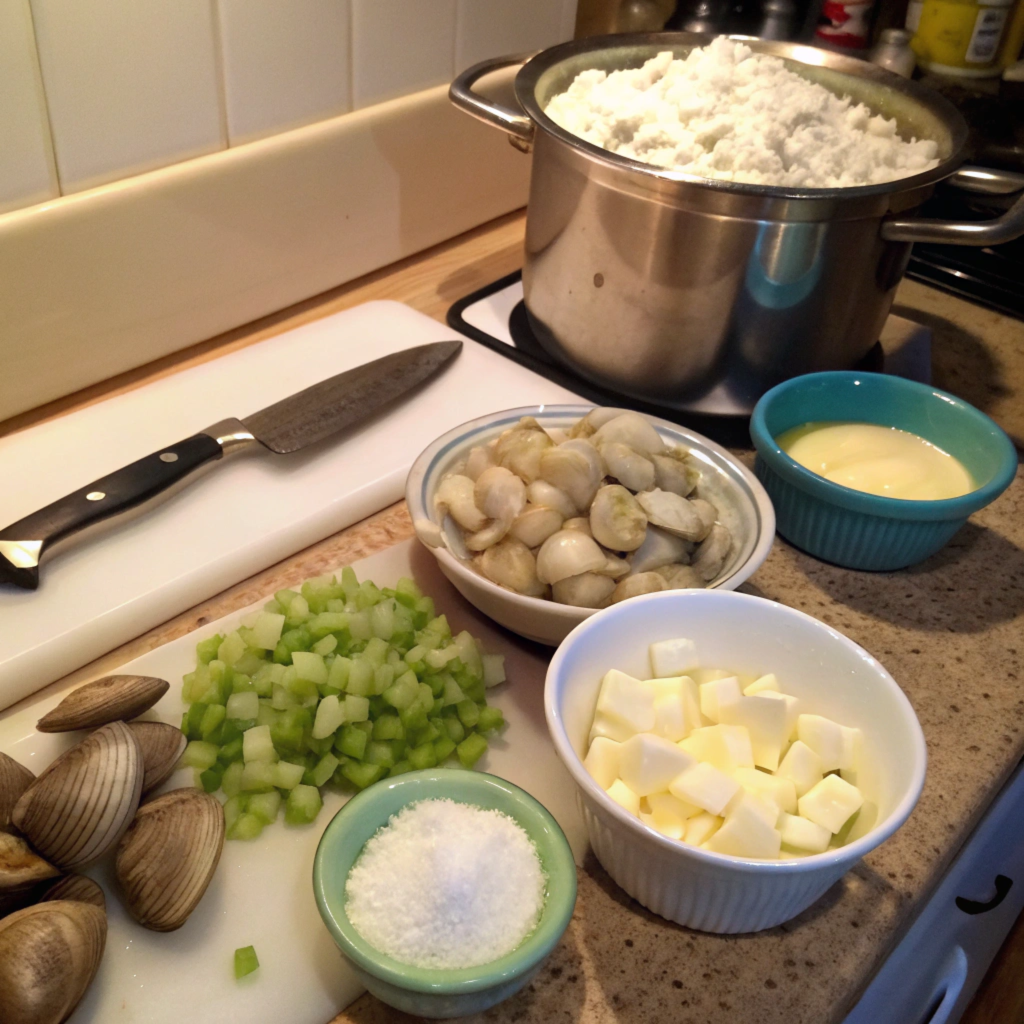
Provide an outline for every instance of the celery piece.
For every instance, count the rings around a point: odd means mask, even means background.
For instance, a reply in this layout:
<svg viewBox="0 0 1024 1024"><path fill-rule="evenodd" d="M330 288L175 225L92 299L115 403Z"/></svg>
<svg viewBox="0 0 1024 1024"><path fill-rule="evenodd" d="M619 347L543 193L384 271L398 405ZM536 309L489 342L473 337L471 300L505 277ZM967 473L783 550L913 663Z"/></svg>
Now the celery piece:
<svg viewBox="0 0 1024 1024"><path fill-rule="evenodd" d="M351 723L353 728L363 731L367 736L368 740L372 738L373 727L373 723L367 720Z"/></svg>
<svg viewBox="0 0 1024 1024"><path fill-rule="evenodd" d="M382 695L393 683L395 676L395 670L393 666L389 664L384 664L379 666L374 670L373 687L373 695Z"/></svg>
<svg viewBox="0 0 1024 1024"><path fill-rule="evenodd" d="M408 752L408 759L413 768L418 770L433 767L437 764L437 760L433 744L428 742L413 748Z"/></svg>
<svg viewBox="0 0 1024 1024"><path fill-rule="evenodd" d="M347 613L345 600L342 598L333 598L328 600L326 610L327 612L338 613Z"/></svg>
<svg viewBox="0 0 1024 1024"><path fill-rule="evenodd" d="M385 664L387 659L389 648L388 644L382 639L375 637L368 640L363 652L363 657L375 668Z"/></svg>
<svg viewBox="0 0 1024 1024"><path fill-rule="evenodd" d="M281 794L275 790L269 792L252 794L248 799L247 811L262 820L264 824L271 824L276 820L282 801Z"/></svg>
<svg viewBox="0 0 1024 1024"><path fill-rule="evenodd" d="M374 606L370 612L370 622L371 630L374 636L386 641L391 639L395 631L395 611L391 600L384 600Z"/></svg>
<svg viewBox="0 0 1024 1024"><path fill-rule="evenodd" d="M257 648L271 651L275 649L281 638L285 623L285 615L266 612L261 612L252 626L252 646Z"/></svg>
<svg viewBox="0 0 1024 1024"><path fill-rule="evenodd" d="M196 648L196 653L199 664L205 665L217 657L218 650L224 638L221 634L217 634L197 643Z"/></svg>
<svg viewBox="0 0 1024 1024"><path fill-rule="evenodd" d="M201 739L202 735L201 724L205 713L209 705L201 702L198 702L191 705L186 713L183 720L182 731L191 739Z"/></svg>
<svg viewBox="0 0 1024 1024"><path fill-rule="evenodd" d="M339 582L347 599L352 600L359 591L359 583L354 571L351 567L347 566L343 568Z"/></svg>
<svg viewBox="0 0 1024 1024"><path fill-rule="evenodd" d="M476 678L482 679L484 674L482 659L477 642L468 631L462 631L455 638L455 644L460 652L460 658L468 671Z"/></svg>
<svg viewBox="0 0 1024 1024"><path fill-rule="evenodd" d="M364 608L371 608L379 603L383 598L382 592L372 581L364 580L360 585L360 590L358 598L362 603Z"/></svg>
<svg viewBox="0 0 1024 1024"><path fill-rule="evenodd" d="M202 772L212 767L217 762L218 749L216 745L210 742L201 740L192 740L187 745L181 757L180 765L192 768Z"/></svg>
<svg viewBox="0 0 1024 1024"><path fill-rule="evenodd" d="M414 734L410 738L410 745L417 746L427 742L433 742L442 736L442 731L437 724L429 720L425 725L415 730Z"/></svg>
<svg viewBox="0 0 1024 1024"><path fill-rule="evenodd" d="M462 689L450 674L445 674L444 679L443 706L456 705L466 699Z"/></svg>
<svg viewBox="0 0 1024 1024"><path fill-rule="evenodd" d="M240 948L235 950L234 955L234 977L238 980L254 972L259 966L259 962L253 946Z"/></svg>
<svg viewBox="0 0 1024 1024"><path fill-rule="evenodd" d="M306 774L311 777L311 783L306 782L304 777L304 783L313 785L319 787L324 785L330 780L340 763L339 759L329 752L324 754L317 763L315 767L310 770Z"/></svg>
<svg viewBox="0 0 1024 1024"><path fill-rule="evenodd" d="M228 699L226 709L227 717L234 720L257 720L260 710L259 698L256 692L233 693ZM213 710L212 705L209 711Z"/></svg>
<svg viewBox="0 0 1024 1024"><path fill-rule="evenodd" d="M434 713L434 697L431 689L429 685L424 683L419 683L417 687L417 702L423 709L428 716Z"/></svg>
<svg viewBox="0 0 1024 1024"><path fill-rule="evenodd" d="M401 577L397 583L395 589L396 598L404 605L411 608L415 606L416 602L423 597L422 591L413 579L406 577Z"/></svg>
<svg viewBox="0 0 1024 1024"><path fill-rule="evenodd" d="M446 759L456 750L456 743L450 737L445 736L435 740L433 744L436 761L437 764L440 764Z"/></svg>
<svg viewBox="0 0 1024 1024"><path fill-rule="evenodd" d="M324 611L314 616L307 625L313 639L319 641L333 634L347 631L349 626L349 615L343 612L336 612ZM338 638L334 637L336 643Z"/></svg>
<svg viewBox="0 0 1024 1024"><path fill-rule="evenodd" d="M353 758L361 759L364 754L368 740L367 734L354 725L346 725L342 730L339 738L335 743L335 747L340 753Z"/></svg>
<svg viewBox="0 0 1024 1024"><path fill-rule="evenodd" d="M252 693L258 695L256 688L249 675L236 669L232 671L231 684L231 694L246 693Z"/></svg>
<svg viewBox="0 0 1024 1024"><path fill-rule="evenodd" d="M485 687L489 688L507 681L504 666L505 656L498 654L483 654L482 658L483 676Z"/></svg>
<svg viewBox="0 0 1024 1024"><path fill-rule="evenodd" d="M306 770L304 765L279 760L273 767L273 785L280 789L293 789L301 783L302 777Z"/></svg>
<svg viewBox="0 0 1024 1024"><path fill-rule="evenodd" d="M273 737L273 727L279 722L284 711L273 708L272 701L260 700L256 718L256 725L267 725L271 727Z"/></svg>
<svg viewBox="0 0 1024 1024"><path fill-rule="evenodd" d="M299 750L302 746L305 735L312 730L313 720L310 710L304 708L294 707L282 712L276 724L271 726L271 736L276 748L292 750Z"/></svg>
<svg viewBox="0 0 1024 1024"><path fill-rule="evenodd" d="M425 663L432 668L436 670L444 669L452 660L459 658L459 649L453 645L443 649L435 649L427 652L424 658Z"/></svg>
<svg viewBox="0 0 1024 1024"><path fill-rule="evenodd" d="M369 641L372 636L372 630L368 613L361 611L356 611L349 614L349 624L348 628L350 636L355 640L364 640Z"/></svg>
<svg viewBox="0 0 1024 1024"><path fill-rule="evenodd" d="M321 698L329 696L338 696L343 694L343 691L335 687L333 687L328 684L324 684L318 687Z"/></svg>
<svg viewBox="0 0 1024 1024"><path fill-rule="evenodd" d="M478 731L482 733L501 728L504 724L504 719L503 712L498 708L491 706L485 706L479 709L478 721L476 727Z"/></svg>
<svg viewBox="0 0 1024 1024"><path fill-rule="evenodd" d="M244 772L244 764L240 761L234 761L225 768L221 782L221 787L226 795L230 798L234 798L241 792L242 786L242 779Z"/></svg>
<svg viewBox="0 0 1024 1024"><path fill-rule="evenodd" d="M311 737L306 738L306 745L314 756L319 757L328 752L332 749L335 735L334 733L324 738L318 740Z"/></svg>
<svg viewBox="0 0 1024 1024"><path fill-rule="evenodd" d="M329 667L327 685L340 692L346 690L350 679L350 674L353 663L349 658L342 656L337 656Z"/></svg>
<svg viewBox="0 0 1024 1024"><path fill-rule="evenodd" d="M410 707L417 699L419 692L415 674L410 671L405 673L397 679L382 695L385 701L400 711Z"/></svg>
<svg viewBox="0 0 1024 1024"><path fill-rule="evenodd" d="M334 634L329 634L314 643L311 649L312 653L325 657L333 652L338 647L338 639Z"/></svg>
<svg viewBox="0 0 1024 1024"><path fill-rule="evenodd" d="M276 764L268 761L252 761L244 765L240 781L241 790L248 792L268 791L275 786L276 774Z"/></svg>
<svg viewBox="0 0 1024 1024"><path fill-rule="evenodd" d="M246 795L232 795L225 803L223 807L226 828L230 828L240 815L246 811L248 804L249 797Z"/></svg>
<svg viewBox="0 0 1024 1024"><path fill-rule="evenodd" d="M427 713L422 706L417 703L400 711L399 714L400 720L407 731L423 727L427 722L428 718Z"/></svg>
<svg viewBox="0 0 1024 1024"><path fill-rule="evenodd" d="M310 613L309 605L305 598L300 595L296 595L291 601L287 607L286 616L286 624L293 628L298 626L304 623L308 617Z"/></svg>
<svg viewBox="0 0 1024 1024"><path fill-rule="evenodd" d="M285 670L285 666L270 662L265 662L253 676L253 683L258 694L262 697L270 697L273 691L274 684L282 682Z"/></svg>
<svg viewBox="0 0 1024 1024"><path fill-rule="evenodd" d="M276 710L282 711L299 706L296 698L287 687L282 684L274 684L272 694L272 707Z"/></svg>
<svg viewBox="0 0 1024 1024"><path fill-rule="evenodd" d="M366 698L346 698L345 703L340 702L338 696L327 696L322 699L318 706L315 721L312 730L312 738L321 739L332 736L346 720L347 704L348 699L358 700Z"/></svg>
<svg viewBox="0 0 1024 1024"><path fill-rule="evenodd" d="M300 595L297 591L289 589L283 589L274 593L274 599L283 610L287 610L294 599Z"/></svg>
<svg viewBox="0 0 1024 1024"><path fill-rule="evenodd" d="M319 791L316 787L308 786L300 784L290 791L287 799L285 813L285 819L288 824L298 825L311 823L316 817L322 806L322 802Z"/></svg>
<svg viewBox="0 0 1024 1024"><path fill-rule="evenodd" d="M273 744L270 727L266 725L255 726L244 733L243 738L243 758L245 762L261 760L266 761L276 760L277 756Z"/></svg>
<svg viewBox="0 0 1024 1024"><path fill-rule="evenodd" d="M353 723L367 721L369 717L369 701L366 697L349 694L345 697L344 710L344 721Z"/></svg>
<svg viewBox="0 0 1024 1024"><path fill-rule="evenodd" d="M218 755L218 761L225 766L237 761L241 761L243 756L243 739L239 736L225 744L221 745Z"/></svg>
<svg viewBox="0 0 1024 1024"><path fill-rule="evenodd" d="M470 733L463 741L458 744L456 749L459 761L464 768L471 768L479 759L487 749L488 745L487 740L478 733Z"/></svg>
<svg viewBox="0 0 1024 1024"><path fill-rule="evenodd" d="M311 634L307 628L299 626L285 631L274 652L274 660L287 665L291 663L292 653L296 651L306 651L312 641ZM283 650L283 657L278 656Z"/></svg>
<svg viewBox="0 0 1024 1024"><path fill-rule="evenodd" d="M322 655L310 652L294 651L292 659L298 679L310 682L316 685L328 682L328 671Z"/></svg>
<svg viewBox="0 0 1024 1024"><path fill-rule="evenodd" d="M342 774L359 789L364 789L384 776L386 770L382 766L368 764L355 761L350 761L341 768Z"/></svg>
<svg viewBox="0 0 1024 1024"><path fill-rule="evenodd" d="M405 730L397 714L385 713L376 718L372 735L374 740L386 740L403 739L405 735Z"/></svg>
<svg viewBox="0 0 1024 1024"><path fill-rule="evenodd" d="M199 777L203 790L208 793L215 793L221 786L223 771L218 769L216 766L201 772Z"/></svg>
<svg viewBox="0 0 1024 1024"><path fill-rule="evenodd" d="M411 763L406 759L396 762L394 766L388 771L388 777L391 777L406 773L413 770Z"/></svg>
<svg viewBox="0 0 1024 1024"><path fill-rule="evenodd" d="M469 699L465 699L456 706L456 710L459 718L463 725L468 729L473 729L476 725L479 719L479 709L476 703Z"/></svg>
<svg viewBox="0 0 1024 1024"><path fill-rule="evenodd" d="M385 768L389 768L393 766L396 761L391 745L383 741L374 741L370 740L367 744L364 755L365 762L369 764L379 765Z"/></svg>
<svg viewBox="0 0 1024 1024"><path fill-rule="evenodd" d="M415 670L415 666L423 663L427 649L420 644L416 644L407 651L404 656L404 660L409 666Z"/></svg>
<svg viewBox="0 0 1024 1024"><path fill-rule="evenodd" d="M373 684L375 669L372 663L362 655L351 662L346 688L346 692L358 696L367 696L373 692Z"/></svg>
<svg viewBox="0 0 1024 1024"><path fill-rule="evenodd" d="M230 667L245 653L246 645L241 636L236 631L227 635L218 648L217 659Z"/></svg>
<svg viewBox="0 0 1024 1024"><path fill-rule="evenodd" d="M264 821L254 814L246 812L240 815L226 832L226 838L230 840L253 840L259 837L264 827Z"/></svg>

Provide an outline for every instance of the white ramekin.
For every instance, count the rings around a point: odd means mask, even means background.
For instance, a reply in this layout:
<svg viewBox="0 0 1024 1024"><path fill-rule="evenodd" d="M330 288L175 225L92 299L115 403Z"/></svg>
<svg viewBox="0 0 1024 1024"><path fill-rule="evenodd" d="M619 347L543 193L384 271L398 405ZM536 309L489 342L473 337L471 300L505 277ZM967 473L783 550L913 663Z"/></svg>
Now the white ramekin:
<svg viewBox="0 0 1024 1024"><path fill-rule="evenodd" d="M768 600L732 591L661 591L599 611L572 630L556 651L546 677L545 711L555 749L575 780L591 844L600 863L626 892L656 914L691 928L720 933L753 932L783 923L807 908L867 853L888 838L909 816L920 794L926 771L926 743L913 709L900 687L871 655L838 632L806 614ZM696 667L724 669L754 676L774 671L782 690L801 699L806 713L820 714L864 731L864 743L857 781L866 803L846 845L797 860L764 861L718 854L671 840L643 824L607 796L582 765L601 681L611 667L643 679L650 676L648 648L652 642L686 636L696 641Z"/></svg>

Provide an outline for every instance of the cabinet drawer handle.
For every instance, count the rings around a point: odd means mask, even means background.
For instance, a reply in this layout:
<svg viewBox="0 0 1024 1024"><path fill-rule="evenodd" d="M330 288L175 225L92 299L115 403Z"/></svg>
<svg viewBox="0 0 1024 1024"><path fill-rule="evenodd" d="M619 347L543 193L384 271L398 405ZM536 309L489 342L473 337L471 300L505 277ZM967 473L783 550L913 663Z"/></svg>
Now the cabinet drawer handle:
<svg viewBox="0 0 1024 1024"><path fill-rule="evenodd" d="M957 907L967 914L974 915L981 914L992 910L999 906L1009 892L1013 884L1011 879L1002 875L997 875L995 879L995 896L987 902L981 902L967 899L963 897L956 897L955 902Z"/></svg>

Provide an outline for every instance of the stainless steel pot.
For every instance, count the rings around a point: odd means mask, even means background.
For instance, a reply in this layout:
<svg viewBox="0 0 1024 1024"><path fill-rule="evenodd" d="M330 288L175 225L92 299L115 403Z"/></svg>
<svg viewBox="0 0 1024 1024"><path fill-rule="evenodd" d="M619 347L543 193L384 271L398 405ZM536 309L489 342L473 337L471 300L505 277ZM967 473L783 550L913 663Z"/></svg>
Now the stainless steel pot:
<svg viewBox="0 0 1024 1024"><path fill-rule="evenodd" d="M584 69L635 67L664 49L682 55L712 38L688 33L656 33L579 40L537 54L489 60L466 70L451 86L450 97L459 108L507 132L514 146L533 154L523 279L526 309L539 340L553 356L603 387L675 407L724 412L747 412L765 390L787 377L810 371L852 367L876 343L915 240L989 246L1024 234L1024 196L999 219L978 223L937 222L913 216L942 178L981 192L1012 191L1021 184L992 173L960 170L968 131L958 111L937 93L860 60L799 44L743 39L754 51L780 56L799 74L897 120L901 136L935 139L941 163L931 171L880 185L839 189L771 187L706 179L666 170L610 153L567 132L543 113L546 104ZM522 112L500 105L473 90L474 83L489 72L521 64L514 88Z"/></svg>

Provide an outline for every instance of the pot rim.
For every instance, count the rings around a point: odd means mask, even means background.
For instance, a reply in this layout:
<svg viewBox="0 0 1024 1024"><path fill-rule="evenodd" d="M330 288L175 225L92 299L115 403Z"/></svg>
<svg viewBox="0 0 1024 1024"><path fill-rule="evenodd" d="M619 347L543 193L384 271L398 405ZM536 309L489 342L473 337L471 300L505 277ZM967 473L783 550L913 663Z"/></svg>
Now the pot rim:
<svg viewBox="0 0 1024 1024"><path fill-rule="evenodd" d="M953 174L963 162L969 126L957 109L936 91L862 60L805 44L766 40L738 34L722 34L748 45L753 51L783 58L788 63L824 67L855 78L868 79L908 97L945 124L950 132L950 154L934 168L914 175L872 185L826 188L774 186L715 179L667 169L612 153L569 132L546 115L536 100L536 90L542 75L564 61L587 53L650 46L651 56L663 49L690 49L710 43L717 35L682 32L656 32L613 35L574 40L545 49L528 60L515 76L516 99L536 126L587 158L618 172L630 172L662 183L698 186L714 191L777 199L854 200L926 188Z"/></svg>

